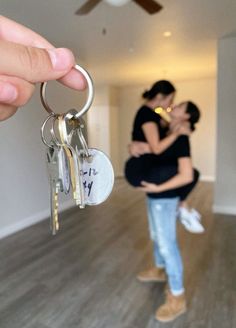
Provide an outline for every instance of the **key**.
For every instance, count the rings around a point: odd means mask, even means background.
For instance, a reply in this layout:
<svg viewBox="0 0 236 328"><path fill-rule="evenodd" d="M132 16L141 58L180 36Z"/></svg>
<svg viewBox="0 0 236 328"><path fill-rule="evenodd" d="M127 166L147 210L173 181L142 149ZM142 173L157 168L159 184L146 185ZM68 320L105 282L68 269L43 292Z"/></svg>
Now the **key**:
<svg viewBox="0 0 236 328"><path fill-rule="evenodd" d="M77 119L75 126L76 131L81 148L79 148L78 144L75 146L77 155L79 159L80 163L80 175L82 179L83 183L85 202L86 205L95 205L99 204L103 202L107 199L111 192L113 188L114 182L114 173L112 165L108 157L101 151L97 149L89 148L88 147L86 140L84 137L82 129L84 124L81 119Z"/></svg>
<svg viewBox="0 0 236 328"><path fill-rule="evenodd" d="M82 197L82 204L81 208L84 208L86 204L85 199L86 188L83 177L83 171L82 167L84 159L85 157L87 161L93 160L89 153L87 144L82 132L82 128L84 127L84 121L80 118L75 118L76 112L75 110L71 110L65 114L69 116L68 123L69 126L72 127L71 133L69 135L69 141L71 145L71 140L74 135L77 135L78 138L76 139L77 143L75 145L75 151L78 165L79 183L80 193Z"/></svg>
<svg viewBox="0 0 236 328"><path fill-rule="evenodd" d="M61 140L64 150L69 162L69 168L73 193L73 197L76 201L76 205L80 205L80 209L85 207L84 198L84 194L83 189L82 180L80 176L79 163L77 155L74 148L73 148L71 144L70 144L73 133L73 130L70 135L67 131L66 122L63 116L64 115L59 115L58 118L58 127Z"/></svg>
<svg viewBox="0 0 236 328"><path fill-rule="evenodd" d="M80 198L80 208L85 208L85 194L83 178L82 169L82 157L78 156L79 152L78 150L78 146L76 143L75 148L73 145L73 155L75 163L76 169L76 173L78 177L78 186ZM81 119L76 119L72 116L76 114L76 110L70 110L67 114L69 113L72 117L72 118L67 120L68 125L72 128L72 129L68 136L68 141L71 146L72 144L72 139L74 135L76 135L77 130L81 127ZM83 149L84 148L82 144L81 144Z"/></svg>
<svg viewBox="0 0 236 328"><path fill-rule="evenodd" d="M61 182L61 192L63 192L66 194L68 194L70 190L70 180L69 165L67 156L66 156L64 148L61 146L59 146L58 153L58 160L59 174L59 178Z"/></svg>
<svg viewBox="0 0 236 328"><path fill-rule="evenodd" d="M54 128L55 121L57 120L57 115L55 115L53 121L52 119L52 124L50 130L52 139L50 144L52 145L56 145L58 149L58 160L59 176L61 183L61 187L60 191L66 193L64 194L68 194L70 190L70 182L69 165L67 156L66 156L64 148L60 144L56 136Z"/></svg>
<svg viewBox="0 0 236 328"><path fill-rule="evenodd" d="M50 195L51 205L51 222L50 227L53 235L55 235L59 229L58 211L58 186L55 185L54 182L51 182L50 185L50 189L51 197Z"/></svg>
<svg viewBox="0 0 236 328"><path fill-rule="evenodd" d="M50 222L52 233L55 234L59 228L58 213L58 196L59 192L63 192L68 195L71 185L73 197L76 203L81 208L85 208L85 187L83 179L83 173L82 162L85 157L88 162L90 158L86 142L82 135L80 137L81 149L76 149L71 141L76 131L81 125L82 120L81 117L87 112L91 105L94 93L92 80L87 72L83 68L76 64L75 67L84 77L87 83L88 88L87 99L82 108L78 111L73 109L61 115L56 113L49 105L46 98L46 89L47 81L41 84L40 92L41 102L49 115L43 123L41 130L41 136L42 140L47 147L47 163L50 183L51 205L51 218ZM51 132L51 138L49 143L45 134L46 124L52 119L52 126L49 132ZM87 186L90 195L94 189L93 186L93 182L89 183ZM57 134L55 134L54 123L57 123ZM80 154L80 150L83 152L78 157L77 153Z"/></svg>
<svg viewBox="0 0 236 328"><path fill-rule="evenodd" d="M58 147L53 145L47 149L46 155L48 172L49 176L50 190L51 212L50 224L51 230L54 236L59 229L58 212L58 194L60 189L62 189L61 181L59 177L58 158Z"/></svg>

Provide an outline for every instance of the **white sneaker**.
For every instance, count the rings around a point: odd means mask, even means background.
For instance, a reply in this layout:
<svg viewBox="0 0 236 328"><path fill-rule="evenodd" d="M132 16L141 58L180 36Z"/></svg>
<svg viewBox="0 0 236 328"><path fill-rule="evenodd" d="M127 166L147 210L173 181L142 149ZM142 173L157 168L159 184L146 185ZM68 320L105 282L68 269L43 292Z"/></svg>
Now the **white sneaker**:
<svg viewBox="0 0 236 328"><path fill-rule="evenodd" d="M194 209L189 210L184 207L180 207L179 210L179 218L182 224L184 225L185 229L192 233L203 233L205 230L201 223L200 224L201 217L200 213L199 213Z"/></svg>
<svg viewBox="0 0 236 328"><path fill-rule="evenodd" d="M189 211L185 208L189 213L190 211L192 215L193 215L200 221L202 216L201 215L197 210L193 208Z"/></svg>

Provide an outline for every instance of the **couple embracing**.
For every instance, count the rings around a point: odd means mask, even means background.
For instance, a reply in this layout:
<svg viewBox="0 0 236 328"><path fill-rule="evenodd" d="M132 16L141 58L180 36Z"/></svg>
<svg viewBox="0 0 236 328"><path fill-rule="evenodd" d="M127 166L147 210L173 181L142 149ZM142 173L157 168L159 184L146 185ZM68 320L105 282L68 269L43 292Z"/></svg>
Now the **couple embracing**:
<svg viewBox="0 0 236 328"><path fill-rule="evenodd" d="M153 242L154 266L138 274L138 280L142 282L167 281L166 302L158 308L155 316L157 320L164 322L172 321L186 311L185 289L183 283L183 265L176 234L176 223L178 218L189 232L198 233L204 232L200 214L194 209L189 208L186 201L187 197L199 180L199 172L192 167L189 136L195 130L195 126L200 117L200 112L197 106L191 101L184 102L172 107L176 91L174 87L168 80L156 81L148 91L144 92L143 97L146 101L137 112L133 125L132 140L130 147L131 158L125 163L125 175L128 182L133 186L146 193L148 218L150 237Z"/></svg>

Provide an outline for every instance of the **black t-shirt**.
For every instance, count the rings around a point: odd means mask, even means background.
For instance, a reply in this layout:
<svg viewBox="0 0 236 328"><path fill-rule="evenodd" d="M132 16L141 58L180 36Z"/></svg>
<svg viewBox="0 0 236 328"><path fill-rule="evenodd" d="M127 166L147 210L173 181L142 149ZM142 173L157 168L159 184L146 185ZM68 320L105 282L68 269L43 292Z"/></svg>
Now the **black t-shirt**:
<svg viewBox="0 0 236 328"><path fill-rule="evenodd" d="M159 155L150 154L146 154L141 156L134 161L134 165L138 165L140 170L143 171L144 163L147 171L149 172L149 178L147 179L149 182L158 183L158 184L166 181L165 175L163 170L168 171L170 167L177 169L174 175L177 173L178 159L184 157L191 157L190 150L189 138L184 135L180 135L172 145ZM161 123L161 117L157 114L150 108L147 106L142 106L137 113L134 122L132 136L132 140L137 141L141 141L145 142L147 141L142 128L142 125L147 122L152 122L156 123L159 131L160 139L162 139L166 137L168 130L168 128L163 127ZM158 198L173 197L177 196L174 190L170 190L165 192L148 194L149 197ZM160 173L158 168L162 167L161 177L159 177ZM163 178L163 182L159 180Z"/></svg>
<svg viewBox="0 0 236 328"><path fill-rule="evenodd" d="M172 145L159 155L156 155L157 165L162 165L166 164L171 165L178 165L178 159L184 157L189 157L191 156L190 151L190 145L188 136L184 135L180 135Z"/></svg>
<svg viewBox="0 0 236 328"><path fill-rule="evenodd" d="M166 150L162 154L154 156L149 164L148 182L160 184L165 182L178 173L178 159L185 157L190 157L190 148L189 139L186 135L182 135ZM174 188L176 189L171 189L163 192L157 193L147 193L148 197L153 198L172 198L178 196L178 188Z"/></svg>
<svg viewBox="0 0 236 328"><path fill-rule="evenodd" d="M144 104L138 111L135 118L133 127L132 138L133 141L138 141L147 142L147 141L142 128L142 125L148 122L152 122L156 123L159 132L160 140L166 137L168 131L168 127L163 127L161 123L161 117L157 114L150 108ZM170 165L178 165L178 158L185 157L190 157L190 148L189 139L186 135L182 135L168 148L165 151L158 155L149 155L150 159L154 160L157 165L167 164Z"/></svg>
<svg viewBox="0 0 236 328"><path fill-rule="evenodd" d="M153 122L157 124L159 132L160 138L161 140L165 137L168 130L168 128L163 127L161 123L161 117L156 113L149 107L145 105L138 110L138 111L135 118L133 126L132 136L132 140L135 141L140 141L145 142L147 141L143 131L142 126L145 123L149 122Z"/></svg>

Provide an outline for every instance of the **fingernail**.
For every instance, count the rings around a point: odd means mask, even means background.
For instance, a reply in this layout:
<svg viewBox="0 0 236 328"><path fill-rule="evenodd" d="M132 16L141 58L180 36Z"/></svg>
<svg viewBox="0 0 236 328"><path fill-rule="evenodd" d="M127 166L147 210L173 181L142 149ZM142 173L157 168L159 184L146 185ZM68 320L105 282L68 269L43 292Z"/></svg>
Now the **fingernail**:
<svg viewBox="0 0 236 328"><path fill-rule="evenodd" d="M49 54L53 68L56 70L66 70L70 68L74 65L75 61L73 53L68 49L64 48L58 48L56 49L49 49L47 50Z"/></svg>
<svg viewBox="0 0 236 328"><path fill-rule="evenodd" d="M12 103L15 99L16 101L17 95L18 97L18 92L15 86L7 82L4 82L0 81L0 100L1 102Z"/></svg>

